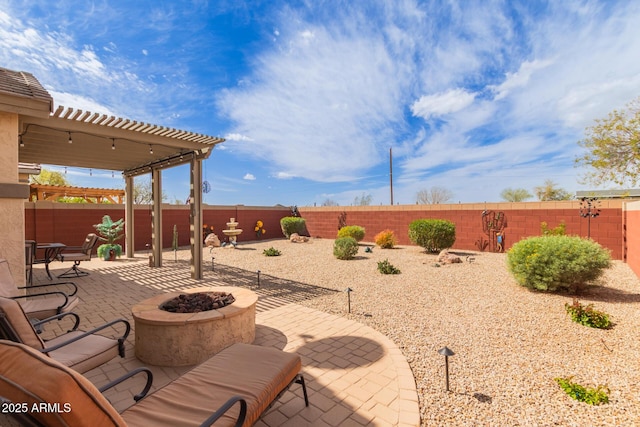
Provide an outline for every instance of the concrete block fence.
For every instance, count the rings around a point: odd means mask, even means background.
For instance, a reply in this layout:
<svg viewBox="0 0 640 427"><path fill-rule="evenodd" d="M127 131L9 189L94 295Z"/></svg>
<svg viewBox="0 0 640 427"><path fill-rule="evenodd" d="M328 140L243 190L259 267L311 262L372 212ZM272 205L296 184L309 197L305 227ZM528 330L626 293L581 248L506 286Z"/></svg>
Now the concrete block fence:
<svg viewBox="0 0 640 427"><path fill-rule="evenodd" d="M626 261L640 276L640 202L628 202L621 200L603 201L599 203L599 216L589 220L580 216L579 201L424 205L310 207L299 207L300 215L305 218L309 234L313 237L334 239L338 230L339 218L345 212L347 225L360 225L366 228L365 242L372 242L376 234L385 229L393 229L401 245L411 244L408 237L408 226L413 220L425 218L445 219L456 223L456 239L454 250L478 250L477 241L481 239L488 240L489 236L483 233L482 211L502 212L506 218L504 248L508 248L521 239L540 234L540 225L544 220L551 229L564 221L567 234L583 236L590 234L591 238L610 250L614 259ZM94 231L93 224L99 223L103 215L108 214L115 220L124 217L124 205L69 204L42 201L25 203L25 238L43 242L60 242L70 245L80 245L87 233ZM204 205L203 210L203 223L214 228L214 232L222 238L222 231L232 216L244 231L238 238L239 243L257 240L254 228L257 221L262 220L266 232L261 239L282 238L279 219L290 214L290 208L282 206L269 207L253 206L216 206ZM180 246L189 245L189 206L163 205L163 247L171 248L174 223L178 229ZM142 205L135 208L135 250L144 250L151 237L151 206Z"/></svg>

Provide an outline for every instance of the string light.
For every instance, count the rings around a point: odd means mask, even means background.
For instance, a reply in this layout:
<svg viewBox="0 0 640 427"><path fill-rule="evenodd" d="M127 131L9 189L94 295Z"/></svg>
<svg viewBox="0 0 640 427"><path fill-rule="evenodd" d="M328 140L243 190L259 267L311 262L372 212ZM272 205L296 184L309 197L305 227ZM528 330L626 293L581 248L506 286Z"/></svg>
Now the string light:
<svg viewBox="0 0 640 427"><path fill-rule="evenodd" d="M92 169L90 169L90 176L92 176Z"/></svg>
<svg viewBox="0 0 640 427"><path fill-rule="evenodd" d="M150 154L153 154L153 149L151 144L149 145L150 149Z"/></svg>
<svg viewBox="0 0 640 427"><path fill-rule="evenodd" d="M20 147L24 147L25 146L22 135L19 135L19 145Z"/></svg>
<svg viewBox="0 0 640 427"><path fill-rule="evenodd" d="M73 143L72 136L71 137L71 132L68 132L68 143L71 144Z"/></svg>
<svg viewBox="0 0 640 427"><path fill-rule="evenodd" d="M67 168L65 165L64 170L65 176L67 173Z"/></svg>
<svg viewBox="0 0 640 427"><path fill-rule="evenodd" d="M116 139L112 138L112 142L111 149L114 150L115 150L116 146L115 148L115 140Z"/></svg>

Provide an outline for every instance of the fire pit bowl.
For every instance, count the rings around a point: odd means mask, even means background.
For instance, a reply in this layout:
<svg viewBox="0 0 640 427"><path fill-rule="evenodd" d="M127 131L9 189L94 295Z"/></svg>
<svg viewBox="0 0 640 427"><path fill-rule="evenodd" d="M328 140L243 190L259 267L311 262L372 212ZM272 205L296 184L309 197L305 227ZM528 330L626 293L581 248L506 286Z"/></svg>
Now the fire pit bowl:
<svg viewBox="0 0 640 427"><path fill-rule="evenodd" d="M247 289L235 287L215 286L217 287L200 287L182 291L162 294L143 301L133 306L132 311L135 327L135 356L144 363L160 366L183 366L199 364L223 349L235 343L252 343L255 338L255 308L258 297L255 293ZM191 293L210 293L221 292L233 295L235 299L233 303L222 308L194 313L173 313L159 308L166 302L182 294Z"/></svg>

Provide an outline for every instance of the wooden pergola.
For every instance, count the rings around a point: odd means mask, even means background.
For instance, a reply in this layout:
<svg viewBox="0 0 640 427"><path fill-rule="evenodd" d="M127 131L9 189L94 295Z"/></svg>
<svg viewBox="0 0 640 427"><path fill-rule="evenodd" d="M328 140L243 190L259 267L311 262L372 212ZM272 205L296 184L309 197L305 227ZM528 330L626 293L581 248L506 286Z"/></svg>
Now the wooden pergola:
<svg viewBox="0 0 640 427"><path fill-rule="evenodd" d="M52 98L32 74L0 68L0 111L17 115L18 137L15 143L18 147L18 162L121 171L125 179L125 203L126 239L126 255L133 258L134 246L133 182L135 176L150 173L152 178L153 201L152 224L152 243L153 265L162 266L162 243L161 228L162 224L161 197L162 192L161 173L163 169L184 164L190 164L190 180L191 278L202 279L202 161L210 156L215 146L225 139L113 116L59 106L54 110ZM20 184L7 184L2 187L8 197L19 197L24 193Z"/></svg>
<svg viewBox="0 0 640 427"><path fill-rule="evenodd" d="M88 203L102 203L106 201L115 204L122 204L125 196L125 190L82 187L35 184L30 184L30 201L45 200L51 200L55 201L61 197L67 197L82 198Z"/></svg>

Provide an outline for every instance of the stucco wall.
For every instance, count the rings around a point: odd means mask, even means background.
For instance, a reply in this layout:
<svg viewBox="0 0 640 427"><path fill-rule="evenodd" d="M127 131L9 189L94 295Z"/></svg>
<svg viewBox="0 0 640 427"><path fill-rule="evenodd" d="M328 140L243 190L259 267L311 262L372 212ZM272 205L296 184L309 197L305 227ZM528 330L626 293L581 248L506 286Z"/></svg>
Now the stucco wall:
<svg viewBox="0 0 640 427"><path fill-rule="evenodd" d="M24 242L24 199L15 198L6 194L0 194L0 249L0 258L7 259L15 282L20 286L24 286L25 281L24 268L25 261ZM7 184L14 185L19 183L18 174L18 115L13 113L0 112L0 152L0 184Z"/></svg>

